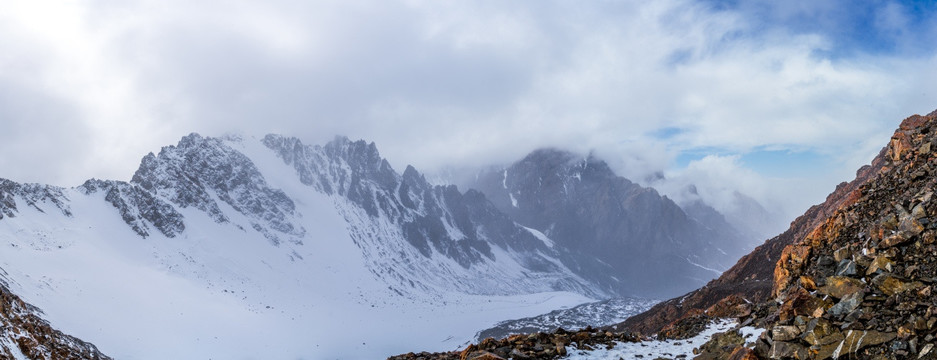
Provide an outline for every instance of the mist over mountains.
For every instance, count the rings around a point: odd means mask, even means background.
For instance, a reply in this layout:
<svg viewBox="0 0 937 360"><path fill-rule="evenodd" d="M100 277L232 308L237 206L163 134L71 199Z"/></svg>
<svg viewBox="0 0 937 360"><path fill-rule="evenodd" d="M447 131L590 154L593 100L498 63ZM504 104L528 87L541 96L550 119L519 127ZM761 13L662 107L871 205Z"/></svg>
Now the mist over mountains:
<svg viewBox="0 0 937 360"><path fill-rule="evenodd" d="M284 136L211 138L192 133L173 145L145 156L130 182L92 179L73 189L3 180L0 190L0 240L12 249L0 254L0 264L11 290L41 309L53 325L101 347L103 353L119 357L147 354L176 355L166 343L180 338L164 334L182 323L188 330L176 334L187 339L180 348L201 348L204 354L226 354L249 333L241 326L230 326L216 338L210 335L217 324L249 323L269 330L269 342L283 354L325 354L349 351L387 355L403 347L391 337L351 346L361 336L328 336L329 329L369 321L391 322L441 312L447 316L430 316L415 327L435 332L430 347L470 340L474 332L505 319L534 315L585 300L626 296L669 296L699 286L727 268L749 240L705 203L684 209L655 191L615 175L602 160L553 149L538 150L509 167L480 174L470 188L432 184L413 166L398 174L372 143L339 137L321 147ZM455 320L479 311L490 312L472 327ZM299 333L321 334L323 341L310 344L291 338ZM500 312L485 310L493 302L510 304ZM139 318L129 329L118 318ZM438 332L440 321L457 324ZM125 337L126 332L142 334L133 341ZM270 350L266 347L246 349L247 353ZM408 309L391 315L390 309Z"/></svg>

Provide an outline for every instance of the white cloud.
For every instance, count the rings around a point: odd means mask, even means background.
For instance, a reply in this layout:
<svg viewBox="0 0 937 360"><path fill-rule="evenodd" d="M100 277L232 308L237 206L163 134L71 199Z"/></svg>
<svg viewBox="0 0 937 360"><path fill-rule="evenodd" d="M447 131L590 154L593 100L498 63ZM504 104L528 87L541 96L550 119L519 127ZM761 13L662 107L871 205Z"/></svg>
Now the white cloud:
<svg viewBox="0 0 937 360"><path fill-rule="evenodd" d="M233 131L251 133L282 132L320 143L338 134L375 141L398 169L408 163L429 171L446 165L474 166L517 159L536 147L557 146L583 152L595 149L627 176L639 177L673 167L673 160L682 150L708 148L740 153L756 148L807 149L842 160L830 166L830 178L849 174L876 152L902 117L936 107L926 86L935 80L936 57L905 58L884 54L831 59L823 55L833 41L822 34L800 33L762 22L745 11L724 11L690 0L582 2L446 2L428 1L216 2L198 1L129 1L119 4L35 1L6 4L0 18L0 103L23 104L0 109L0 120L7 131L0 135L0 151L31 156L4 156L1 177L73 185L89 177L129 179L141 156L194 131L212 135ZM826 10L799 3L777 11L781 17ZM663 139L648 135L662 128L682 129L675 136ZM737 178L747 170L737 163L730 171L712 173ZM900 11L880 20L901 27ZM833 188L827 176L818 174L818 189ZM796 191L781 189L787 196L804 197ZM27 127L25 118L40 125Z"/></svg>

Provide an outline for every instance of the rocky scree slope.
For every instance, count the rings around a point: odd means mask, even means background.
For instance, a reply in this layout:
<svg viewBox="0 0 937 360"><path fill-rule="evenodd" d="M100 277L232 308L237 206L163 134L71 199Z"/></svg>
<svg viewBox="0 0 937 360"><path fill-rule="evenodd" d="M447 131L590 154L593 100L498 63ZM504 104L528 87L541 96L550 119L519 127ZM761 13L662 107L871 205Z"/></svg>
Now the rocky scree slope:
<svg viewBox="0 0 937 360"><path fill-rule="evenodd" d="M555 149L541 149L506 168L482 172L470 186L483 192L497 208L522 225L538 230L554 241L556 248L564 250L560 259L579 274L614 293L645 297L671 296L702 285L728 268L742 254L749 241L723 220L705 224L690 216L674 202L650 188L643 187L615 174L606 163L592 156L583 157ZM719 214L704 205L696 204L709 209L697 209L696 214Z"/></svg>
<svg viewBox="0 0 937 360"><path fill-rule="evenodd" d="M755 349L761 357L826 359L840 357L886 359L908 358L937 359L937 337L937 293L934 288L937 281L937 152L937 111L926 116L913 116L903 121L888 145L883 166L871 181L853 193L855 200L846 204L800 241L785 247L774 272L773 294L780 302L769 316L768 330Z"/></svg>
<svg viewBox="0 0 937 360"><path fill-rule="evenodd" d="M740 298L757 304L771 298L775 265L780 259L783 248L803 238L839 208L856 200L855 191L872 179L874 175L878 174L886 162L886 154L887 148L883 148L879 155L869 164L858 170L854 181L840 183L823 203L811 207L805 213L794 220L788 230L768 240L743 257L733 266L719 277L711 281L704 286L681 296L660 303L643 313L630 318L620 324L615 325L613 329L629 330L645 334L654 334L685 317L698 315L725 299Z"/></svg>
<svg viewBox="0 0 937 360"><path fill-rule="evenodd" d="M699 332L713 318L736 317L742 325L754 324L768 328L752 346L732 332L718 334L697 349L699 359L906 359L937 359L937 293L933 290L937 280L937 151L937 115L936 111L926 116L915 115L903 121L889 143L871 163L858 171L854 182L840 184L824 203L813 207L795 221L788 231L770 240L742 259L727 273L698 290L656 306L647 312L601 332L634 340L642 338L620 330L645 329L646 333L657 333L658 338L688 338ZM513 336L499 341L488 339L459 353L433 354L405 354L393 359L495 359L507 356L553 359L563 354L541 347L539 352L514 354L511 345L525 349L522 338ZM739 281L733 290L731 281Z"/></svg>

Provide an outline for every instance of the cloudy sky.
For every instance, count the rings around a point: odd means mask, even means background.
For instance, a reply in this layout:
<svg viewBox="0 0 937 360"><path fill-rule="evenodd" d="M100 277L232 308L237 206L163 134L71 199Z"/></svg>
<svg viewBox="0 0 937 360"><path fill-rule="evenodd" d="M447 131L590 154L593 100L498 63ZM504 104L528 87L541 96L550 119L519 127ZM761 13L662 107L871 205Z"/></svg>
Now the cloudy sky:
<svg viewBox="0 0 937 360"><path fill-rule="evenodd" d="M697 182L711 193L739 190L792 215L817 202L879 151L903 117L937 110L937 12L931 1L768 0L532 1L201 1L20 1L0 0L0 178L74 186L91 177L128 180L144 155L195 131L205 135L282 133L297 136L309 143L324 143L337 134L374 141L398 170L409 163L431 173L445 167L466 168L513 160L538 147L552 146L601 155L622 174L637 180L662 171L673 184Z"/></svg>

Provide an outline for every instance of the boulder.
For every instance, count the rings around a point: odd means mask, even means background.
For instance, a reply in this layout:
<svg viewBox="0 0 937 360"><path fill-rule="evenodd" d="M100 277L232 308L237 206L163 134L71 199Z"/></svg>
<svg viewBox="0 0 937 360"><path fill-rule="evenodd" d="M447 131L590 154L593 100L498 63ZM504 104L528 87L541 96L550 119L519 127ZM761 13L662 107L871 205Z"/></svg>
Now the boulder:
<svg viewBox="0 0 937 360"><path fill-rule="evenodd" d="M831 276L826 278L826 285L818 289L820 293L837 298L841 298L862 290L866 287L860 280L854 278L842 276Z"/></svg>
<svg viewBox="0 0 937 360"><path fill-rule="evenodd" d="M808 353L807 348L801 345L794 343L778 341L774 341L769 352L769 357L772 359L808 359Z"/></svg>
<svg viewBox="0 0 937 360"><path fill-rule="evenodd" d="M906 282L888 274L881 274L873 278L872 282L878 289L888 296L892 296L906 291L920 288L924 286L923 283L916 281L910 282Z"/></svg>
<svg viewBox="0 0 937 360"><path fill-rule="evenodd" d="M840 301L826 311L833 317L841 318L855 310L862 302L865 294L861 291L859 291L845 296Z"/></svg>
<svg viewBox="0 0 937 360"><path fill-rule="evenodd" d="M833 353L831 357L836 358L855 353L866 347L883 344L896 338L896 333L890 333L874 331L864 331L850 330L845 333L845 338Z"/></svg>

